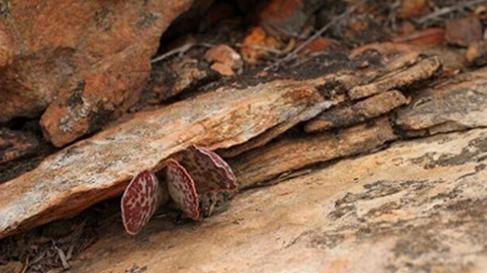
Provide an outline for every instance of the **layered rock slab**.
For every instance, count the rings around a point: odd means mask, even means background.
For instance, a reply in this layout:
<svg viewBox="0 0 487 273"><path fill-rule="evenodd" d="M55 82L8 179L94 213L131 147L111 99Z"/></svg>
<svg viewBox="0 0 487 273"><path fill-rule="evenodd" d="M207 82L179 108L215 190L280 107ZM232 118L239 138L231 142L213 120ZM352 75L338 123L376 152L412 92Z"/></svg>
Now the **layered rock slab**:
<svg viewBox="0 0 487 273"><path fill-rule="evenodd" d="M397 114L396 124L403 130L408 131L412 134L433 134L478 127L487 126L487 67L482 69L468 73L458 75L450 80L423 91L413 100L411 104L404 108L399 110Z"/></svg>
<svg viewBox="0 0 487 273"><path fill-rule="evenodd" d="M349 156L367 152L374 149L379 146L397 139L399 137L394 134L393 129L387 119L383 118L374 121L372 124L364 124L342 130L336 133L326 133L294 138L285 138L263 147L250 151L231 161L232 168L237 176L241 188L251 187L266 182L280 175L301 169L315 164Z"/></svg>
<svg viewBox="0 0 487 273"><path fill-rule="evenodd" d="M212 150L231 147L245 142L265 132L270 128L295 121L294 117L311 111L317 114L330 105L329 101L325 100L316 87L324 82L320 79L306 81L280 80L242 89L224 88L156 110L137 113L132 118L111 127L87 140L78 142L45 159L36 169L0 186L0 237L54 220L74 214L97 202L120 194L123 189L134 174L146 169L157 171L164 167L164 160L193 144L204 146Z"/></svg>
<svg viewBox="0 0 487 273"><path fill-rule="evenodd" d="M338 128L347 127L379 116L389 112L398 107L410 102L402 93L396 90L392 90L384 93L379 93L379 94L358 102L350 106L344 106L326 111L307 123L304 128L307 133L325 131L334 128Z"/></svg>
<svg viewBox="0 0 487 273"><path fill-rule="evenodd" d="M377 153L341 161L331 166L271 187L248 191L236 197L226 212L208 219L203 224L175 226L162 219L152 222L139 237L130 237L123 234L121 226L116 222L105 230L105 236L71 264L74 273L97 272L124 272L134 268L144 268L146 272L320 272L429 272L436 271L481 273L487 266L484 247L487 243L485 228L487 193L485 185L487 181L487 129L477 129L462 133L443 134L428 138L394 144L386 150Z"/></svg>

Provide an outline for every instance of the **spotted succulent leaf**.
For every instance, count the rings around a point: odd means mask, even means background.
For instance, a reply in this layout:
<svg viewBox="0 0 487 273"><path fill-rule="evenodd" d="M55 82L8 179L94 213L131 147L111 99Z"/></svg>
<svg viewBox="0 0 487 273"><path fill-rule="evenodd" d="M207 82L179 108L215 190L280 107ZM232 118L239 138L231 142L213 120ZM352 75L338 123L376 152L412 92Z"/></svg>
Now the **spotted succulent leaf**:
<svg viewBox="0 0 487 273"><path fill-rule="evenodd" d="M161 202L163 189L159 183L158 179L151 171L146 170L137 174L131 181L126 188L122 196L121 203L122 220L125 229L128 234L133 235L138 234L148 222L159 206Z"/></svg>
<svg viewBox="0 0 487 273"><path fill-rule="evenodd" d="M198 195L196 191L195 184L191 176L185 168L175 160L169 159L166 163L167 179L169 194L179 209L181 209L186 216L194 220L198 220L200 218L199 203L199 199Z"/></svg>

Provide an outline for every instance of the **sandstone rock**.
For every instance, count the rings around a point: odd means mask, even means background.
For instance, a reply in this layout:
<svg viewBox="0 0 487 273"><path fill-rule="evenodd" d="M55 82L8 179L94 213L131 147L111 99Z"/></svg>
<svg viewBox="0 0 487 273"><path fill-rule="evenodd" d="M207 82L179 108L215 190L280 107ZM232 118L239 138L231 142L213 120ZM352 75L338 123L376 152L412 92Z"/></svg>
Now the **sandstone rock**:
<svg viewBox="0 0 487 273"><path fill-rule="evenodd" d="M36 150L39 144L36 138L27 134L21 132L15 131L10 130L5 128L0 128L0 164L31 154Z"/></svg>
<svg viewBox="0 0 487 273"><path fill-rule="evenodd" d="M324 107L320 109L307 109L298 114L292 118L273 127L269 129L265 132L257 137L253 138L246 142L226 149L221 149L217 152L224 157L234 157L239 155L246 151L262 146L268 143L275 138L288 130L297 124L303 121L306 121L316 116L320 113L337 103L338 100L334 101L331 101L324 103Z"/></svg>
<svg viewBox="0 0 487 273"><path fill-rule="evenodd" d="M40 121L45 138L58 147L62 147L82 136L96 131L111 120L121 115L139 99L139 95L150 71L150 64L146 58L140 58L146 50L142 50L138 47L129 48L107 60L80 78L71 80L68 84L68 91L60 95L56 100L51 103L43 115Z"/></svg>
<svg viewBox="0 0 487 273"><path fill-rule="evenodd" d="M322 94L334 103L329 105L328 108L335 104L341 103L347 100L346 93L359 87L375 86L381 92L388 90L388 86L405 85L411 86L420 83L433 75L436 70L440 68L439 59L436 57L430 57L426 59L422 59L416 51L409 51L404 53L399 54L389 57L384 57L384 65L377 67L371 67L358 73L346 70L324 76L323 83L319 88ZM408 101L398 90L390 93L366 100L358 103L352 111L354 116L350 112L346 117L344 112L336 114L343 117L329 117L335 119L336 124L331 127L343 127L358 123L364 120L376 117L408 102ZM248 150L264 145L296 124L309 119L317 113L305 113L303 112L292 120L289 120L285 123L270 129L265 133L245 143L227 149L219 150L218 153L225 157L234 157ZM406 79L399 78L396 74L401 75L408 75ZM319 126L327 126L329 125L316 125L312 126L318 126L316 130L320 130ZM329 110L334 113L342 110ZM391 84L381 84L384 82L390 82ZM307 131L312 131L310 126ZM423 73L417 71L428 71Z"/></svg>
<svg viewBox="0 0 487 273"><path fill-rule="evenodd" d="M174 18L190 7L192 0L156 2L122 1L109 2L96 0L81 1L45 0L9 2L0 20L0 47L3 51L0 55L0 84L3 88L0 92L0 122L7 121L14 117L20 116L33 117L39 115L55 97L59 93L56 105L66 104L73 87L73 82L89 81L88 77L96 77L101 81L98 92L112 92L112 90L128 89L139 90L140 84L149 73L149 69L136 70L142 66L133 66L115 67L131 61L135 64L146 64L141 67L149 67L149 60L158 48L159 38ZM97 70L100 65L108 68L100 70L101 75L92 75L91 70ZM96 101L97 104L117 104L112 102ZM69 118L71 113L66 115L67 122L75 122ZM127 52L133 50L138 52L134 55ZM66 107L62 112L70 112ZM49 131L50 136L57 132ZM104 99L108 96L96 96Z"/></svg>
<svg viewBox="0 0 487 273"><path fill-rule="evenodd" d="M485 68L480 70L460 75L448 82L421 92L419 96L414 99L410 105L405 108L398 111L396 123L401 129L411 131L425 131L432 134L482 126L487 126L487 69Z"/></svg>
<svg viewBox="0 0 487 273"><path fill-rule="evenodd" d="M75 261L71 262L73 273L91 273L126 272L133 268L145 268L145 272L301 272L314 273L323 272L352 273L375 272L464 272L483 273L487 265L484 248L487 243L485 235L485 210L487 199L485 188L487 177L486 129L480 129L394 144L386 150L373 154L340 161L330 166L274 186L247 191L237 196L227 211L213 217L200 224L174 225L163 219L153 222L136 238L125 236L118 221L100 231L104 236Z"/></svg>
<svg viewBox="0 0 487 273"><path fill-rule="evenodd" d="M315 132L324 131L333 128L347 127L379 116L389 112L394 109L409 102L409 100L399 91L394 90L382 93L358 102L350 106L345 106L332 109L324 112L306 123L304 128L306 132Z"/></svg>
<svg viewBox="0 0 487 273"><path fill-rule="evenodd" d="M297 138L284 139L256 150L252 150L230 162L235 173L242 188L253 186L260 183L263 183L282 174L301 169L310 165L369 151L379 146L396 139L397 137L394 133L389 123L386 119L380 119L373 125L360 125L334 133L323 134Z"/></svg>
<svg viewBox="0 0 487 273"><path fill-rule="evenodd" d="M154 111L139 112L127 121L116 124L91 138L72 145L47 158L36 169L0 186L0 237L74 214L97 202L120 194L133 175L145 169L157 171L164 167L164 160L192 144L200 145L210 149L227 148L240 144L263 133L268 129L292 119L307 109L317 113L328 105L316 87L323 83L321 79L304 81L279 80L243 89L225 88L173 104Z"/></svg>
<svg viewBox="0 0 487 273"><path fill-rule="evenodd" d="M478 41L482 39L482 25L479 19L473 16L448 21L446 25L446 29L445 38L447 42L453 45L467 47L470 43Z"/></svg>
<svg viewBox="0 0 487 273"><path fill-rule="evenodd" d="M213 47L208 50L205 54L205 58L208 62L212 63L211 68L219 73L224 76L232 76L240 73L243 65L242 57L233 49L226 45L222 44Z"/></svg>
<svg viewBox="0 0 487 273"><path fill-rule="evenodd" d="M385 75L381 78L372 80L373 82L365 85L354 87L347 92L351 99L357 99L367 97L379 93L394 89L400 89L431 78L441 69L441 61L436 57L428 57L417 62L409 67L405 67L402 71L393 71L389 74Z"/></svg>

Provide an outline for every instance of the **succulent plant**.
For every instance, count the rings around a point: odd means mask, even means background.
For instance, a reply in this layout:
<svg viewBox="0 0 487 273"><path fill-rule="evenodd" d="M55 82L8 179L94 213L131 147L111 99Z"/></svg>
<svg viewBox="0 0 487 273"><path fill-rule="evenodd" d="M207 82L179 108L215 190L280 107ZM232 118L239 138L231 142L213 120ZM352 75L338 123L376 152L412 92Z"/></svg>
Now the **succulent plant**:
<svg viewBox="0 0 487 273"><path fill-rule="evenodd" d="M187 218L198 221L219 211L225 207L238 190L238 186L235 175L228 164L216 153L203 147L192 145L182 153L178 160L171 158L166 161L165 183L160 183L155 174L147 170L142 171L134 177L125 190L121 202L122 218L125 229L130 235L135 235L146 225L159 207L171 199Z"/></svg>

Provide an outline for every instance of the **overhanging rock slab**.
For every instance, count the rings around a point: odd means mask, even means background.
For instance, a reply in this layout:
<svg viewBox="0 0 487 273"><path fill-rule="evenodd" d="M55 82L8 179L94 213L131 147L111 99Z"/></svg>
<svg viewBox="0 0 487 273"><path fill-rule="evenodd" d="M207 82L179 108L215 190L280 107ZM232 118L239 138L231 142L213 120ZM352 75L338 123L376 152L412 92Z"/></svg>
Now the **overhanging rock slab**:
<svg viewBox="0 0 487 273"><path fill-rule="evenodd" d="M283 124L304 112L312 111L316 115L331 105L331 101L325 101L316 88L323 80L295 81L289 80L275 81L243 89L225 88L165 107L157 110L137 113L131 119L107 129L91 138L74 144L47 158L36 169L0 186L0 238L50 221L72 215L99 201L118 195L133 175L145 169L157 171L163 168L165 159L184 149L191 144L197 144L213 149L228 148L242 143L261 134L270 128Z"/></svg>

